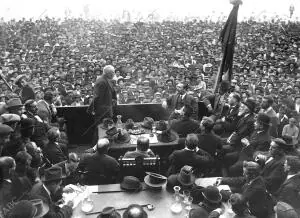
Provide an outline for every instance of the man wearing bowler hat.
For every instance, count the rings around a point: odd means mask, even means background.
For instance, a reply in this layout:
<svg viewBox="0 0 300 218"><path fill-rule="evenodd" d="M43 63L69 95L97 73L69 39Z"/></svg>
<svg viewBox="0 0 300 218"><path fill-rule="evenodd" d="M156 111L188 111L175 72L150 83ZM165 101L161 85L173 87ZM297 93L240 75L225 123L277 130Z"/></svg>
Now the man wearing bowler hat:
<svg viewBox="0 0 300 218"><path fill-rule="evenodd" d="M40 182L34 185L31 191L31 196L35 196L42 200L47 204L49 205L49 212L43 217L48 218L54 218L58 217L65 218L70 218L72 215L72 210L73 202L67 202L67 205L66 205L61 208L57 207L54 201L53 196L57 196L57 192L60 190L62 181L64 178L62 174L62 170L59 166L54 166L44 171L46 172L45 173L43 179L42 177L42 182Z"/></svg>

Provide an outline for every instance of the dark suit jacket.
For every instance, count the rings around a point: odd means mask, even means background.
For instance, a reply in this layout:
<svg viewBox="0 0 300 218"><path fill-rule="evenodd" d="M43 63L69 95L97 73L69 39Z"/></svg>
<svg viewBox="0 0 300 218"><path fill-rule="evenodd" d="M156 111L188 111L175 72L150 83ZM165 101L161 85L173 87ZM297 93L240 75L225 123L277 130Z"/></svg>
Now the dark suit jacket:
<svg viewBox="0 0 300 218"><path fill-rule="evenodd" d="M271 138L268 131L261 131L263 132L254 131L249 140L250 145L246 147L242 148L237 162L230 167L229 170L231 176L241 176L243 173L243 161L252 161L253 159L253 155L255 151L268 151L270 144Z"/></svg>
<svg viewBox="0 0 300 218"><path fill-rule="evenodd" d="M173 112L176 109L181 109L184 105L188 105L192 107L193 109L193 113L192 117L195 118L197 118L198 114L198 105L194 97L190 95L186 94L182 100L179 99L179 95L178 94L174 94L174 95L169 96L166 101L168 106L168 109Z"/></svg>
<svg viewBox="0 0 300 218"><path fill-rule="evenodd" d="M64 206L61 208L57 207L53 201L51 196L49 196L49 195L43 186L44 185L40 182L36 184L35 184L32 189L31 191L31 195L40 198L44 202L49 205L49 212L43 217L46 218L70 218L72 215L72 208L68 206Z"/></svg>
<svg viewBox="0 0 300 218"><path fill-rule="evenodd" d="M224 115L225 112L224 104L223 105L221 101L220 103L221 95L218 93L215 94L206 96L203 99L203 101L206 106L207 107L210 103L213 109L213 110L212 114L216 116L216 118L219 118ZM225 95L224 97L224 101L226 99Z"/></svg>
<svg viewBox="0 0 300 218"><path fill-rule="evenodd" d="M222 142L220 138L214 134L212 133L204 133L196 135L198 136L198 138L199 142L198 147L209 153L212 157L215 157L216 155L216 151L222 149Z"/></svg>
<svg viewBox="0 0 300 218"><path fill-rule="evenodd" d="M177 134L178 132L179 137L186 137L187 135L191 133L195 133L199 128L199 124L198 121L194 120L190 118L182 117L183 118L172 120L170 122L170 128L176 132Z"/></svg>
<svg viewBox="0 0 300 218"><path fill-rule="evenodd" d="M265 218L269 217L268 215L272 214L273 206L274 206L268 193L267 193L263 178L259 176L249 183L245 183L243 187L242 188L242 197L244 201L248 203L250 211L254 215L258 218Z"/></svg>
<svg viewBox="0 0 300 218"><path fill-rule="evenodd" d="M92 154L88 154L84 157L82 159L79 164L78 169L82 171L88 172L90 176L86 179L90 182L87 183L95 183L98 181L92 181L93 179L93 175L100 175L104 176L106 181L111 182L113 182L117 176L119 172L119 164L116 159L106 154L100 154L97 152Z"/></svg>
<svg viewBox="0 0 300 218"><path fill-rule="evenodd" d="M270 110L265 113L271 118L271 124L272 124L270 128L270 135L275 138L279 137L278 136L278 131L279 119L277 117L276 113L272 107Z"/></svg>
<svg viewBox="0 0 300 218"><path fill-rule="evenodd" d="M94 99L91 106L92 106L92 110L94 111L96 116L99 117L105 118L106 117L112 117L113 115L113 99L116 100L116 93L111 83L103 76L100 76L96 81L94 88Z"/></svg>
<svg viewBox="0 0 300 218"><path fill-rule="evenodd" d="M235 133L231 139L231 140L230 144L236 147L238 150L241 149L241 139L246 137L250 137L250 136L254 130L254 114L249 114L249 115L245 117L246 116L241 117L237 124L235 131Z"/></svg>
<svg viewBox="0 0 300 218"><path fill-rule="evenodd" d="M52 142L49 142L45 148L43 150L45 157L53 164L54 164L67 160L67 158L61 148L60 145Z"/></svg>
<svg viewBox="0 0 300 218"><path fill-rule="evenodd" d="M262 176L264 180L268 191L272 194L273 194L278 190L281 185L285 180L287 175L286 174L284 170L284 167L285 157L282 157L282 158L278 160L274 159L269 162L266 164L264 166L262 170L261 175Z"/></svg>
<svg viewBox="0 0 300 218"><path fill-rule="evenodd" d="M22 104L23 102L24 104L27 100L31 99L35 100L35 94L32 88L28 85L27 85L21 89L19 95L21 95Z"/></svg>
<svg viewBox="0 0 300 218"><path fill-rule="evenodd" d="M291 178L284 181L284 182L280 187L278 191L276 192L276 196L279 201L281 201L285 202L289 204L297 211L298 215L300 215L300 174L297 174Z"/></svg>
<svg viewBox="0 0 300 218"><path fill-rule="evenodd" d="M225 121L223 125L224 125L225 132L229 132L230 133L234 131L238 122L240 117L238 117L239 107L239 105L238 105L234 107L229 109L227 114L225 116Z"/></svg>
<svg viewBox="0 0 300 218"><path fill-rule="evenodd" d="M167 174L169 175L179 173L181 168L186 165L192 166L193 168L200 169L200 170L205 168L207 165L209 161L209 158L206 156L202 156L198 154L194 151L186 150L187 149L183 149L181 150L177 150L172 153L169 157L170 166Z"/></svg>

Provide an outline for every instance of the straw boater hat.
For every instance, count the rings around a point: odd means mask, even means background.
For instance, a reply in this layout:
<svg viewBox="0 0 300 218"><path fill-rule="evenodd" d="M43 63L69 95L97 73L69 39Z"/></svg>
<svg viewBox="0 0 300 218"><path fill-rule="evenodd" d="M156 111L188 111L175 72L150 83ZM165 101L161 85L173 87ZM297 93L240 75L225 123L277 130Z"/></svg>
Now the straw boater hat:
<svg viewBox="0 0 300 218"><path fill-rule="evenodd" d="M152 188L160 188L167 183L167 177L164 176L159 174L150 172L146 172L147 175L146 176L144 179L145 184L149 187Z"/></svg>

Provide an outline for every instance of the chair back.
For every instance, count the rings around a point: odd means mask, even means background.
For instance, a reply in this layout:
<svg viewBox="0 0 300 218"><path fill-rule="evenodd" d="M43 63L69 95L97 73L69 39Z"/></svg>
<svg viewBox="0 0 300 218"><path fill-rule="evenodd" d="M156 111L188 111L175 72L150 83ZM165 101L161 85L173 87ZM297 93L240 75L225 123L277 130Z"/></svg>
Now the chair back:
<svg viewBox="0 0 300 218"><path fill-rule="evenodd" d="M154 157L147 157L145 158L141 156L139 156L135 158L125 158L122 156L118 159L120 166L121 177L128 176L134 176L142 180L146 174L145 172L149 171L152 172L160 173L160 158L158 155Z"/></svg>

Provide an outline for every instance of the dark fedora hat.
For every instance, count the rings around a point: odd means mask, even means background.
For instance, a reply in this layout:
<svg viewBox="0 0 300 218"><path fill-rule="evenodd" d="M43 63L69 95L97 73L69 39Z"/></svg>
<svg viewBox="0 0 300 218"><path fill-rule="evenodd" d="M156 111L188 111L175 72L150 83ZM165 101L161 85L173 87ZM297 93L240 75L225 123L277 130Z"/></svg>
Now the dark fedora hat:
<svg viewBox="0 0 300 218"><path fill-rule="evenodd" d="M144 211L143 207L137 204L131 204L125 211L123 215L123 218L148 218L148 216L146 212Z"/></svg>
<svg viewBox="0 0 300 218"><path fill-rule="evenodd" d="M159 174L150 172L146 172L147 175L145 176L144 180L145 184L151 188L160 188L165 184L167 183L167 177L164 176Z"/></svg>
<svg viewBox="0 0 300 218"><path fill-rule="evenodd" d="M127 191L137 191L141 190L142 186L142 185L139 179L133 176L125 176L123 179L123 180L120 185L121 189L123 189Z"/></svg>
<svg viewBox="0 0 300 218"><path fill-rule="evenodd" d="M127 143L130 142L131 138L129 134L126 130L121 130L117 135L116 139L115 137L115 142L119 144L123 143Z"/></svg>
<svg viewBox="0 0 300 218"><path fill-rule="evenodd" d="M156 130L162 131L167 130L168 126L166 122L163 120L161 120L157 122L156 126Z"/></svg>
<svg viewBox="0 0 300 218"><path fill-rule="evenodd" d="M255 108L256 108L256 104L255 100L251 99L247 99L245 103L244 101L243 104L247 106L249 108L250 112L254 112Z"/></svg>
<svg viewBox="0 0 300 218"><path fill-rule="evenodd" d="M114 207L105 207L102 211L97 217L98 218L121 218L121 216L116 210Z"/></svg>
<svg viewBox="0 0 300 218"><path fill-rule="evenodd" d="M34 124L34 120L29 118L24 118L26 119L22 119L20 123L21 123L21 130L29 129L34 127L35 126Z"/></svg>
<svg viewBox="0 0 300 218"><path fill-rule="evenodd" d="M118 132L117 128L115 127L113 127L111 128L106 131L106 135L110 137L111 137L117 134Z"/></svg>
<svg viewBox="0 0 300 218"><path fill-rule="evenodd" d="M132 119L128 119L125 124L125 128L128 129L126 130L133 129L134 125L134 121Z"/></svg>
<svg viewBox="0 0 300 218"><path fill-rule="evenodd" d="M104 118L101 124L100 123L100 127L106 130L108 130L109 126L110 125L114 125L114 123L113 119L109 118Z"/></svg>
<svg viewBox="0 0 300 218"><path fill-rule="evenodd" d="M152 129L152 125L154 124L154 119L150 117L145 117L141 126L147 129Z"/></svg>
<svg viewBox="0 0 300 218"><path fill-rule="evenodd" d="M7 104L7 107L8 109L18 107L22 107L23 105L21 101L21 99L16 97L17 98L12 98L8 100L6 104Z"/></svg>
<svg viewBox="0 0 300 218"><path fill-rule="evenodd" d="M202 193L205 199L206 199L210 202L213 203L217 203L221 202L222 198L222 194L221 196L219 189L215 186L206 186L208 187L204 188Z"/></svg>
<svg viewBox="0 0 300 218"><path fill-rule="evenodd" d="M41 179L43 182L55 181L58 181L63 179L67 177L63 176L61 167L56 166L52 166L54 167L51 167L45 170L44 175Z"/></svg>
<svg viewBox="0 0 300 218"><path fill-rule="evenodd" d="M263 113L259 113L257 117L257 122L264 125L269 126L271 121L270 115L269 117L267 114Z"/></svg>
<svg viewBox="0 0 300 218"><path fill-rule="evenodd" d="M168 143L176 140L177 136L176 138L176 133L170 129L166 129L168 130L165 130L158 134L157 137L158 141L166 143Z"/></svg>
<svg viewBox="0 0 300 218"><path fill-rule="evenodd" d="M180 184L184 186L190 186L194 184L195 180L195 175L193 175L192 168L191 166L185 165L186 166L182 167L179 174L177 174L177 179Z"/></svg>
<svg viewBox="0 0 300 218"><path fill-rule="evenodd" d="M187 217L192 218L208 218L209 214L208 213L205 209L206 208L200 207L196 209L193 209L189 212L189 216Z"/></svg>

